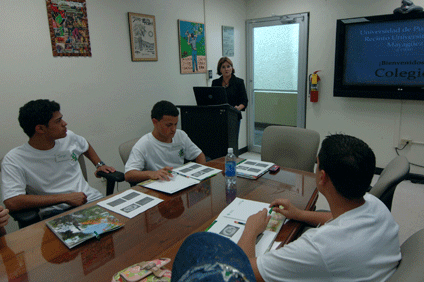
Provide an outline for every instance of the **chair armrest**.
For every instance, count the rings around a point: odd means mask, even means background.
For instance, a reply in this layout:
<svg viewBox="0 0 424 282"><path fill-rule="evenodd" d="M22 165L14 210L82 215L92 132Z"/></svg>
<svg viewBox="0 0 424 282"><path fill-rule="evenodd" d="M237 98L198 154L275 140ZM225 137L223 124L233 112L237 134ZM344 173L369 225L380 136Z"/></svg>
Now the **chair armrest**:
<svg viewBox="0 0 424 282"><path fill-rule="evenodd" d="M124 173L120 172L121 171L116 171L112 173L107 173L102 171L99 171L98 173L97 171L97 175L104 178L109 181L110 180L117 182L121 182L125 180Z"/></svg>
<svg viewBox="0 0 424 282"><path fill-rule="evenodd" d="M106 173L102 171L97 172L97 176L104 177L107 181L106 194L107 196L113 194L114 188L116 182L121 182L125 180L125 178L124 173L117 171L116 171L112 173Z"/></svg>
<svg viewBox="0 0 424 282"><path fill-rule="evenodd" d="M40 221L41 219L38 213L40 209L36 208L33 208L35 209L28 209L15 212L11 212L10 214L15 221L17 221L20 229Z"/></svg>

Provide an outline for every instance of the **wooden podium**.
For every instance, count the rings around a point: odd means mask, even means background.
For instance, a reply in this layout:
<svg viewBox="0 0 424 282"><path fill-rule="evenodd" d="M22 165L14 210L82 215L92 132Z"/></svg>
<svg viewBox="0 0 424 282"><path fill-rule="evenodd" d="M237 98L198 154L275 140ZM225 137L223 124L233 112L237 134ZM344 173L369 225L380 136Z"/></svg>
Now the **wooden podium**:
<svg viewBox="0 0 424 282"><path fill-rule="evenodd" d="M181 129L186 132L190 138L203 152L206 156L212 159L225 156L228 148L233 148L235 156L238 156L238 112L235 108L227 104L221 104L223 105L200 106L179 106L181 114Z"/></svg>

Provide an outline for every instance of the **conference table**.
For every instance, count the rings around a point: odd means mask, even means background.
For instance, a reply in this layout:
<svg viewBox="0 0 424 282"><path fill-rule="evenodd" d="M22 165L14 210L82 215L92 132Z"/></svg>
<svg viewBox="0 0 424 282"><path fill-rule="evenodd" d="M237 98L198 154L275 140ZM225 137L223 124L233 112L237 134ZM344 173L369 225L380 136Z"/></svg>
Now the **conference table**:
<svg viewBox="0 0 424 282"><path fill-rule="evenodd" d="M6 235L0 238L0 282L7 281L110 281L113 274L135 263L162 257L172 258L166 268L172 269L172 264L179 247L187 236L193 233L204 231L235 196L268 203L277 198L288 198L299 208L310 210L314 209L318 194L316 187L314 173L282 168L277 174L268 173L255 180L237 177L237 193L226 193L224 173L220 173L193 186L173 194L162 193L136 185L132 189L163 199L158 205L130 219L114 212L110 212L125 224L122 228L102 235L99 239L91 239L71 249L67 248L46 225L45 220ZM303 227L303 223L290 220L283 226L276 239L282 246L296 239ZM207 162L207 166L224 170L224 157ZM66 212L70 213L97 204L93 202Z"/></svg>

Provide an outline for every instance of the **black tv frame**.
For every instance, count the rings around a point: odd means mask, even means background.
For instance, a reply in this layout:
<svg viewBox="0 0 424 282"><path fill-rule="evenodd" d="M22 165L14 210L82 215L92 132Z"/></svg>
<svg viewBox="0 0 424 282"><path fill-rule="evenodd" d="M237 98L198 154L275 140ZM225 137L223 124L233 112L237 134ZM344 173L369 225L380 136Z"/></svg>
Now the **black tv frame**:
<svg viewBox="0 0 424 282"><path fill-rule="evenodd" d="M345 56L346 51L345 50L346 38L345 27L350 25L361 24L366 22L370 23L396 21L406 21L418 19L424 19L424 12L419 13L409 14L394 14L342 19L337 20L336 35L335 67L333 97L346 97L369 98L391 99L414 100L424 100L424 80L422 85L413 86L407 85L393 85L379 86L362 84L354 85L347 85L343 83L344 75ZM424 62L424 55L418 59ZM423 63L421 70L424 74L424 65Z"/></svg>

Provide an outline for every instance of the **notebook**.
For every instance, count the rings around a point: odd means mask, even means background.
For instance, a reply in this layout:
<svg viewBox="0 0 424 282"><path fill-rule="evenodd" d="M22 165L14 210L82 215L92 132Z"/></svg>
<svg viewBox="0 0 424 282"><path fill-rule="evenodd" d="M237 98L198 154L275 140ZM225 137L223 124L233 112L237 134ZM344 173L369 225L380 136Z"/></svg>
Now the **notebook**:
<svg viewBox="0 0 424 282"><path fill-rule="evenodd" d="M248 217L260 211L265 208L269 210L269 203L260 202L236 197L219 215L215 221L205 230L208 232L212 232L228 238L237 244L242 235ZM257 256L265 253L270 250L274 241L286 219L282 214L271 211L270 212L271 218L266 229L256 240L255 252Z"/></svg>
<svg viewBox="0 0 424 282"><path fill-rule="evenodd" d="M199 86L195 86L194 88L193 86L194 93L196 100L198 106L219 105L228 103L226 91L224 87L220 86L205 87Z"/></svg>

